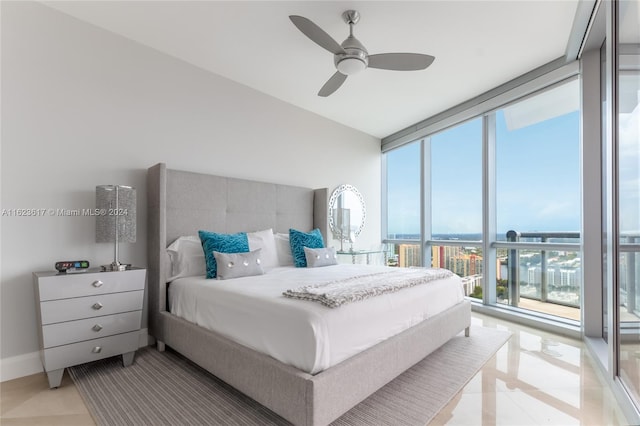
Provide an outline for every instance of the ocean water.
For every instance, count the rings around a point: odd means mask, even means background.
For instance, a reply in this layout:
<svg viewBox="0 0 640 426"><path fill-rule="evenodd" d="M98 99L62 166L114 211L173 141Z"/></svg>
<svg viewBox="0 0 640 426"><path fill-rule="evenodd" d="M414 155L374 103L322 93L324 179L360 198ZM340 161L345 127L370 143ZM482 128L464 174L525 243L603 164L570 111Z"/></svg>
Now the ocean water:
<svg viewBox="0 0 640 426"><path fill-rule="evenodd" d="M441 240L445 241L449 240L476 241L482 241L482 233L452 233L450 234L433 234L433 240ZM415 233L413 234L390 234L388 239L407 240L413 240L420 241L420 233ZM547 242L568 243L575 243L579 242L579 238L549 238ZM540 238L521 238L520 241L525 242L540 242ZM506 241L506 233L499 233L497 237L497 241Z"/></svg>

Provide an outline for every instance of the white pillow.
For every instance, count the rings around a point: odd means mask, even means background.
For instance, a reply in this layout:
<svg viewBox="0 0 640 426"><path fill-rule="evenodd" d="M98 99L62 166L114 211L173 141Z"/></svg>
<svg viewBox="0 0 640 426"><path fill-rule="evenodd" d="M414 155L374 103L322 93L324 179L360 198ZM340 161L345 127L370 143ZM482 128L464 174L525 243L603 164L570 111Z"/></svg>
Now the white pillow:
<svg viewBox="0 0 640 426"><path fill-rule="evenodd" d="M294 261L291 249L290 243L289 234L279 233L275 233L275 240L277 252L277 256L279 261L279 266L294 266Z"/></svg>
<svg viewBox="0 0 640 426"><path fill-rule="evenodd" d="M184 236L176 239L167 249L170 261L170 271L168 275L167 283L181 277L198 276L206 276L206 266L203 248L199 236Z"/></svg>
<svg viewBox="0 0 640 426"><path fill-rule="evenodd" d="M337 256L334 247L322 248L318 248L316 249L307 247L303 247L307 264L307 267L320 267L333 265L337 265Z"/></svg>
<svg viewBox="0 0 640 426"><path fill-rule="evenodd" d="M268 229L263 231L253 232L248 232L247 237L250 252L261 248L261 263L264 270L268 270L279 266L276 244L272 229Z"/></svg>
<svg viewBox="0 0 640 426"><path fill-rule="evenodd" d="M212 251L217 263L217 278L220 280L259 275L264 274L261 259L261 249L257 249L249 252L233 253L224 253Z"/></svg>

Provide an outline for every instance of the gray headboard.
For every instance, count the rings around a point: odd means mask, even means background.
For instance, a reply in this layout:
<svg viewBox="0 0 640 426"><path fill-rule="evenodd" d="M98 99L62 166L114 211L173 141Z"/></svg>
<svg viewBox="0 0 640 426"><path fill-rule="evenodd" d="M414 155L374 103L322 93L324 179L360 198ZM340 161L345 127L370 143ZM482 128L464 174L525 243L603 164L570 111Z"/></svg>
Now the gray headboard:
<svg viewBox="0 0 640 426"><path fill-rule="evenodd" d="M166 313L166 281L165 272L168 261L165 248L179 236L194 235L201 229L222 233L230 233L246 231L256 231L271 228L276 232L287 233L290 227L306 231L319 227L326 242L328 189L312 189L167 169L165 163L160 163L147 170L148 246L149 334L163 340L163 317Z"/></svg>

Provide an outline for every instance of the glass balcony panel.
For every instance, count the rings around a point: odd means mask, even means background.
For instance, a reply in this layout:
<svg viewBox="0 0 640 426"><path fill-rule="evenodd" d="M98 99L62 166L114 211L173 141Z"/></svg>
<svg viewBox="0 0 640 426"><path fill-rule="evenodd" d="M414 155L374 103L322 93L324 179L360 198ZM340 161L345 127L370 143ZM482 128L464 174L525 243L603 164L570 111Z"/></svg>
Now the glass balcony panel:
<svg viewBox="0 0 640 426"><path fill-rule="evenodd" d="M640 319L640 279L640 252L624 252L620 254L619 271L620 293L619 301L620 303L620 316L622 322L626 322L637 323Z"/></svg>
<svg viewBox="0 0 640 426"><path fill-rule="evenodd" d="M581 261L579 251L535 250L520 250L500 249L498 257L497 294L497 302L541 313L579 321L580 317L581 295Z"/></svg>

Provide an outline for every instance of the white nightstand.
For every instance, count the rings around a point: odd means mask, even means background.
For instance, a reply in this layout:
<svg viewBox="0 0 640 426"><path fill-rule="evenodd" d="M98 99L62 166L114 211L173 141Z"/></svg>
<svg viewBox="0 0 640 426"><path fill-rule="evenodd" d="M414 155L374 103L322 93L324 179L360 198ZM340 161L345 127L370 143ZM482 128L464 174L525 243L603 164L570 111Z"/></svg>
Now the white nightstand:
<svg viewBox="0 0 640 426"><path fill-rule="evenodd" d="M41 360L48 377L50 387L59 387L64 368L116 355L121 355L125 367L133 362L134 353L138 349L146 274L146 269L134 269L118 272L108 272L88 271L83 273L69 274L50 272L39 272L33 273L36 296Z"/></svg>

